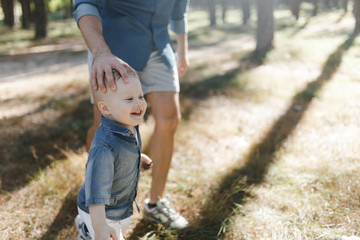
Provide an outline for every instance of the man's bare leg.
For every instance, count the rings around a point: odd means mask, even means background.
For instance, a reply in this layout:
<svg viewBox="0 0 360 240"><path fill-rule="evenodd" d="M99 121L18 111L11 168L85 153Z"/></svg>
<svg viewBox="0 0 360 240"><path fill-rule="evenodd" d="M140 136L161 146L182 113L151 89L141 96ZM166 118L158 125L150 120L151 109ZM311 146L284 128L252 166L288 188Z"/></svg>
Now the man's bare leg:
<svg viewBox="0 0 360 240"><path fill-rule="evenodd" d="M155 128L150 145L149 156L153 159L154 163L152 171L152 181L150 193L150 203L155 204L158 200L164 196L165 188L174 148L174 137L181 117L179 99L179 94L175 92L150 92L146 97L151 107L153 116L155 120Z"/></svg>
<svg viewBox="0 0 360 240"><path fill-rule="evenodd" d="M94 103L93 105L93 123L91 127L89 129L87 133L86 143L87 151L89 151L91 146L92 141L94 137L96 131L101 122L101 114L98 108Z"/></svg>

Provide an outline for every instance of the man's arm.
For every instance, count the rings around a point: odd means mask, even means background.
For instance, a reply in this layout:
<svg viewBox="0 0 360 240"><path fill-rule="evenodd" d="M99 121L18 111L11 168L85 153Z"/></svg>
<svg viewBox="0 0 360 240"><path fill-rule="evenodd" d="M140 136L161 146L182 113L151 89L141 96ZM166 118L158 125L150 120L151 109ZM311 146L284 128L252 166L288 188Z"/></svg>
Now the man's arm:
<svg viewBox="0 0 360 240"><path fill-rule="evenodd" d="M118 240L118 237L116 232L113 228L108 225L106 221L105 210L105 205L103 204L99 204L97 205L93 205L89 206L89 209L92 225L95 232L95 239L98 240L107 240L111 238L114 240Z"/></svg>
<svg viewBox="0 0 360 240"><path fill-rule="evenodd" d="M104 84L104 75L106 76L110 89L114 91L116 90L116 85L113 76L112 69L116 69L121 75L125 83L129 82L128 81L128 77L126 73L125 66L131 68L128 64L112 54L103 36L102 28L102 24L100 20L97 16L89 15L85 15L80 18L78 22L79 27L83 37L87 45L93 56L93 62L91 74L91 82L94 89L97 90L99 86L102 92L106 92L106 87Z"/></svg>
<svg viewBox="0 0 360 240"><path fill-rule="evenodd" d="M182 77L186 72L189 66L188 51L188 39L187 34L178 34L176 35L177 41L177 51L178 61L177 65L179 77Z"/></svg>
<svg viewBox="0 0 360 240"><path fill-rule="evenodd" d="M189 0L176 0L175 5L172 12L170 20L171 25L171 29L176 33L177 45L178 66L177 64L178 72L180 77L184 75L187 70L189 65L188 52L188 38L187 31L188 33L187 18L187 14L189 7Z"/></svg>

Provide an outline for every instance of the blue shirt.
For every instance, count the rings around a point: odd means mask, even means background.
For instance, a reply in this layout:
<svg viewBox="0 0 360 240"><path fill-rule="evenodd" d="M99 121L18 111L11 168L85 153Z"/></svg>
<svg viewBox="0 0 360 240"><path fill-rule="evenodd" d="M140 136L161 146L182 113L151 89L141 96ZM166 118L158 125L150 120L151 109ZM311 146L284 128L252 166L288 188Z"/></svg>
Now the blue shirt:
<svg viewBox="0 0 360 240"><path fill-rule="evenodd" d="M137 190L140 171L141 143L138 127L136 127L137 139L131 131L115 122L108 119L102 116L101 119L102 123L97 130L91 146L85 172L85 181L79 192L77 202L79 208L88 213L89 213L88 206L96 204L105 204L106 219L121 220L133 215L133 202L137 194Z"/></svg>
<svg viewBox="0 0 360 240"><path fill-rule="evenodd" d="M172 30L178 34L183 34L187 33L187 13L190 0L75 0L74 16L77 23L81 17L87 15L97 16L102 21L103 33L105 40L113 54L117 56L126 62L136 70L141 71L145 66L151 53L155 48L159 51L167 66L171 69L176 66L176 56L169 37L168 28L169 21Z"/></svg>

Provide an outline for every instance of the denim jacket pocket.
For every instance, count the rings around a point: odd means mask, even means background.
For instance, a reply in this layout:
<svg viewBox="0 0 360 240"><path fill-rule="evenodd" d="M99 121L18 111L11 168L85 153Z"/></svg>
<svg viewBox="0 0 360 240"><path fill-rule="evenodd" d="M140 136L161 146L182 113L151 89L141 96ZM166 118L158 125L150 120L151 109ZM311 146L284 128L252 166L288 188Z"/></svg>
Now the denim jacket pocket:
<svg viewBox="0 0 360 240"><path fill-rule="evenodd" d="M117 197L111 197L109 200L109 206L115 206L117 203Z"/></svg>

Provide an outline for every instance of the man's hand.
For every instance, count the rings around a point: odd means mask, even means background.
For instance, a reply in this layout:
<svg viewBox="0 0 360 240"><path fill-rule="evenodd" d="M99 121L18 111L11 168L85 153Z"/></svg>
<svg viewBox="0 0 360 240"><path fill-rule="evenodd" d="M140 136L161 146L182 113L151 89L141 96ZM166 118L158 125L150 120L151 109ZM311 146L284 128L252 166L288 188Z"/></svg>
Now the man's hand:
<svg viewBox="0 0 360 240"><path fill-rule="evenodd" d="M102 24L100 19L97 16L87 15L79 18L78 24L84 39L93 56L93 61L91 75L91 81L92 87L96 90L101 89L101 91L105 93L108 90L104 84L104 77L106 77L108 81L108 85L111 90L116 91L116 83L115 83L112 71L114 69L118 71L122 77L123 80L126 84L128 81L128 77L124 67L132 68L125 62L112 54L109 48L104 39L102 31Z"/></svg>
<svg viewBox="0 0 360 240"><path fill-rule="evenodd" d="M189 60L185 54L183 53L178 53L178 63L177 65L179 77L182 77L186 72L189 66Z"/></svg>
<svg viewBox="0 0 360 240"><path fill-rule="evenodd" d="M179 77L182 77L186 72L189 66L188 51L188 41L187 34L178 34L176 35L177 41L177 47L176 54L177 52L178 61L177 65L178 73Z"/></svg>
<svg viewBox="0 0 360 240"><path fill-rule="evenodd" d="M128 83L128 76L126 72L125 67L132 69L127 63L110 53L111 52L104 52L98 53L93 56L93 61L91 75L91 81L92 87L96 90L100 89L104 94L107 90L107 89L104 83L104 76L108 81L108 85L111 90L114 91L117 89L115 81L112 70L114 69L118 71L123 79L124 83Z"/></svg>

